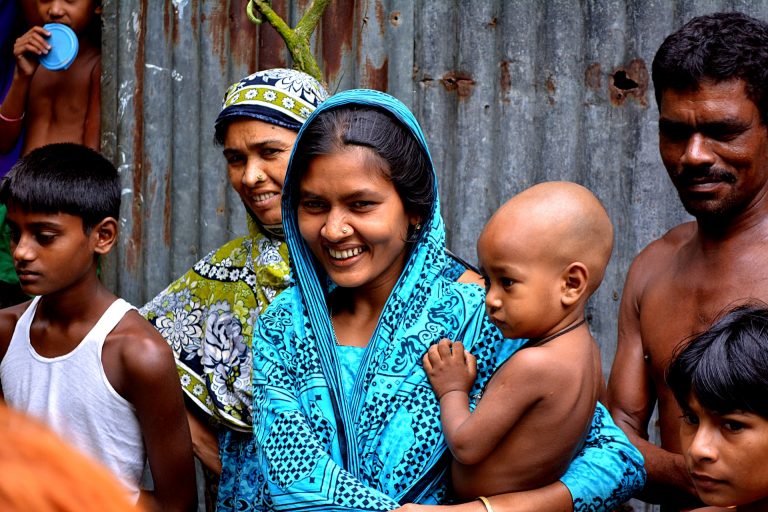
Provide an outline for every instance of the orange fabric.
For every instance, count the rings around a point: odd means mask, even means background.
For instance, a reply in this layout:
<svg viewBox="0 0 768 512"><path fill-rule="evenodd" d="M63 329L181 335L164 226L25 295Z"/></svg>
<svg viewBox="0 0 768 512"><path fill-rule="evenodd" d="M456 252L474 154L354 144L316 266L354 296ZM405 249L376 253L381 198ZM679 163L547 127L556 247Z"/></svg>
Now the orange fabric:
<svg viewBox="0 0 768 512"><path fill-rule="evenodd" d="M127 492L121 485L106 469L69 446L44 426L0 404L0 510L11 512L135 512L142 510L131 505L127 498Z"/></svg>

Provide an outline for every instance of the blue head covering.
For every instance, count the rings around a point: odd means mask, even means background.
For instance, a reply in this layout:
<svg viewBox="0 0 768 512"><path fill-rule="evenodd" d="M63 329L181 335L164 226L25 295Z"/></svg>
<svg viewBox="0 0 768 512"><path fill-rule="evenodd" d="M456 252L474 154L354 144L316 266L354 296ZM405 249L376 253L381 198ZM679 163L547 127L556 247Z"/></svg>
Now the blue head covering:
<svg viewBox="0 0 768 512"><path fill-rule="evenodd" d="M497 355L489 352L490 342L500 338L498 330L485 319L482 289L471 285L457 285L442 274L447 264L444 223L440 215L435 172L423 132L409 109L394 97L373 90L351 90L334 95L317 108L299 132L285 180L282 205L285 234L291 256L291 270L294 283L260 317L254 332L254 431L259 450L259 467L269 488L268 497L261 488L255 501L268 500L263 506L288 510L313 501L321 510L339 509L360 510L389 510L401 502L437 503L445 493L446 449L439 418L439 405L421 367L421 358L430 345L442 338L484 340L483 348L469 343L481 362L479 374L488 377ZM345 385L340 358L327 305L328 279L299 232L295 203L301 171L296 153L309 126L328 109L370 107L388 114L412 135L427 157L434 187L434 201L417 239L411 244L406 264L385 305L376 328L360 360L353 383Z"/></svg>
<svg viewBox="0 0 768 512"><path fill-rule="evenodd" d="M296 150L309 125L323 112L337 108L355 106L376 108L390 114L406 129L412 134L427 157L432 175L434 201L431 208L430 217L421 221L424 228L419 240L411 254L410 261L406 263L406 267L412 266L418 258L417 254L428 249L435 252L434 257L429 266L439 275L446 263L444 252L445 242L445 234L443 220L439 213L439 198L437 188L437 178L431 156L423 133L414 116L404 104L390 95L374 90L359 89L344 91L333 96L321 105L307 120L299 132L285 178L282 202L282 213L285 231L293 236L286 236L291 254L301 254L300 261L312 261L311 252L299 232L295 207L298 191L298 182L300 177L296 168Z"/></svg>
<svg viewBox="0 0 768 512"><path fill-rule="evenodd" d="M318 107L299 132L285 180L282 208L286 238L291 256L292 285L282 293L258 319L253 337L253 418L256 461L244 487L248 487L248 502L260 509L373 511L390 510L402 503L436 504L446 501L447 469L450 458L442 433L438 403L420 362L425 351L441 339L462 340L479 361L474 393L482 389L495 368L522 344L523 340L503 340L500 332L485 315L483 290L476 285L460 284L446 278L445 231L439 208L435 173L423 133L413 115L401 102L382 92L354 89L337 94ZM370 107L387 113L411 133L429 159L435 190L431 213L412 246L405 265L384 306L375 329L349 380L350 361L336 342L329 312L326 276L299 232L295 202L301 171L297 166L297 153L310 125L328 109ZM622 503L637 481L626 473L626 450L611 453L613 466L598 456L600 466L611 470L594 471L584 462L568 485L576 503L584 498L604 503L621 477L615 503ZM597 454L621 432L614 425L610 435L601 429ZM600 408L600 422L608 415ZM587 481L581 488L573 482ZM636 452L624 437L628 449Z"/></svg>
<svg viewBox="0 0 768 512"><path fill-rule="evenodd" d="M304 122L320 103L328 97L327 92L317 80L304 72L290 69L276 68L256 72L231 85L225 93L222 108L215 122L216 140L223 140L223 128L232 118L243 117L252 118L292 130L298 131Z"/></svg>

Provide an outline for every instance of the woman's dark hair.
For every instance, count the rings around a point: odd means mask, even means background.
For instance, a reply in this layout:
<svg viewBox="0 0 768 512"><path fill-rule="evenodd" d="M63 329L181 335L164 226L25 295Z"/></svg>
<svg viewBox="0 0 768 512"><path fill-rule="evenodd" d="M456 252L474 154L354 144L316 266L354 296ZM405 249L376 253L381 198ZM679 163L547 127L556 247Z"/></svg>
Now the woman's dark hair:
<svg viewBox="0 0 768 512"><path fill-rule="evenodd" d="M760 302L751 303L733 308L713 324L711 328L677 349L673 361L667 371L666 380L678 403L683 409L687 409L689 400L692 394L705 409L722 414L726 414L738 410L749 412L768 418L768 319L768 305Z"/></svg>
<svg viewBox="0 0 768 512"><path fill-rule="evenodd" d="M745 80L747 96L757 105L764 126L768 124L768 99L765 89L768 85L768 23L737 12L711 14L694 18L665 39L656 54L651 67L657 105L661 105L661 95L666 89L683 90L696 89L703 82L710 80L717 83L733 79Z"/></svg>
<svg viewBox="0 0 768 512"><path fill-rule="evenodd" d="M226 134L229 126L234 120L233 118L221 122L215 125L214 130L214 145L219 147L223 147L226 138Z"/></svg>
<svg viewBox="0 0 768 512"><path fill-rule="evenodd" d="M352 106L332 109L320 113L305 130L294 152L292 187L293 207L297 207L298 195L298 184L312 158L344 151L349 146L369 147L376 154L374 165L381 169L384 176L392 182L404 205L406 212L418 216L423 224L430 218L435 196L434 190L435 184L429 158L414 136L399 122L383 111L373 108Z"/></svg>
<svg viewBox="0 0 768 512"><path fill-rule="evenodd" d="M0 204L12 204L28 212L64 213L82 217L84 230L89 233L90 229L107 217L119 218L121 194L117 169L101 154L85 146L69 143L55 143L37 148L19 160L11 169L0 185Z"/></svg>

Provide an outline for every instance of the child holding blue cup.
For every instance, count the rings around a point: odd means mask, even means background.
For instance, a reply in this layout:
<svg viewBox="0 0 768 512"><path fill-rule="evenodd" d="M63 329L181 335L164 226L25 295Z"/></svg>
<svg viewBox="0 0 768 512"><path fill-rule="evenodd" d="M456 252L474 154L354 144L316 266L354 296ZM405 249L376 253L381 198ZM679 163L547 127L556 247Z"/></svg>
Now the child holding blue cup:
<svg viewBox="0 0 768 512"><path fill-rule="evenodd" d="M37 13L45 25L34 26L15 41L14 50L16 65L11 86L0 107L0 153L6 153L13 148L24 130L23 156L39 146L59 142L74 142L98 150L100 145L100 0L43 1L36 0Z"/></svg>

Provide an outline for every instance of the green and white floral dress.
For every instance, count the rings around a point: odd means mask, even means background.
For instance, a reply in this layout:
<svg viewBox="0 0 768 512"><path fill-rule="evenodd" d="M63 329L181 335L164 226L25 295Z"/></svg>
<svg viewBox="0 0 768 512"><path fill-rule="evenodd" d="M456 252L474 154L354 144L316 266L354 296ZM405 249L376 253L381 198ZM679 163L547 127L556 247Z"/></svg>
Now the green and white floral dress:
<svg viewBox="0 0 768 512"><path fill-rule="evenodd" d="M289 282L288 249L283 239L263 230L249 218L249 236L233 240L213 251L143 307L141 312L165 338L174 352L181 384L186 395L206 413L229 429L251 432L251 415L252 329L257 317Z"/></svg>

